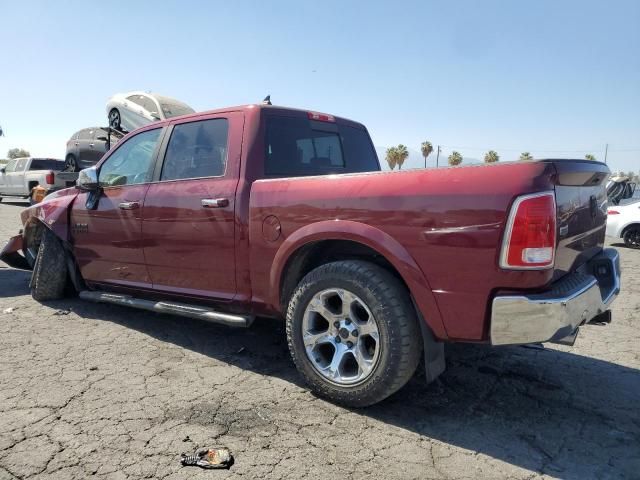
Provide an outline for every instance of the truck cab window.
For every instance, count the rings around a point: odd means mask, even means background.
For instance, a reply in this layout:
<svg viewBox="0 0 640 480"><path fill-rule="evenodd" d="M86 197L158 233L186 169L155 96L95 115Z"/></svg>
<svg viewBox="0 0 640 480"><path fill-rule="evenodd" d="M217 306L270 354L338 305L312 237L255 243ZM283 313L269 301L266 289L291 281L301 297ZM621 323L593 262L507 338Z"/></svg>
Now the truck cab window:
<svg viewBox="0 0 640 480"><path fill-rule="evenodd" d="M99 178L100 185L105 187L138 184L150 182L152 175L156 149L161 129L157 129L146 131L136 135L128 140L117 149L100 167Z"/></svg>
<svg viewBox="0 0 640 480"><path fill-rule="evenodd" d="M18 160L15 167L15 171L20 172L24 171L26 166L27 160L29 159L23 158Z"/></svg>
<svg viewBox="0 0 640 480"><path fill-rule="evenodd" d="M320 122L302 118L271 116L267 117L265 163L265 174L269 177L287 177L375 171L380 170L378 159L370 139L365 129L342 124Z"/></svg>
<svg viewBox="0 0 640 480"><path fill-rule="evenodd" d="M17 160L13 160L9 161L5 168L5 173L10 173L14 171L16 166Z"/></svg>
<svg viewBox="0 0 640 480"><path fill-rule="evenodd" d="M161 177L161 181L208 177L218 177L224 175L226 166L227 154L228 119L219 118L180 124L174 126L166 151Z"/></svg>

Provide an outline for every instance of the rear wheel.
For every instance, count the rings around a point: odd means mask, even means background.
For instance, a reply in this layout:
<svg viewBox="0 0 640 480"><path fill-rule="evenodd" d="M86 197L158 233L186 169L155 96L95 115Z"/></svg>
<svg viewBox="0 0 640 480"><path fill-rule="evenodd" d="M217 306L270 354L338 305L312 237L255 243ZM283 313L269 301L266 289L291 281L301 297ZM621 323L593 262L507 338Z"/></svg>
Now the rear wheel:
<svg viewBox="0 0 640 480"><path fill-rule="evenodd" d="M121 121L120 112L116 109L115 108L110 111L108 116L109 124L110 127L117 130L121 130Z"/></svg>
<svg viewBox="0 0 640 480"><path fill-rule="evenodd" d="M78 169L77 161L74 155L70 154L66 156L64 167L64 171L71 172L76 172L80 169Z"/></svg>
<svg viewBox="0 0 640 480"><path fill-rule="evenodd" d="M640 226L634 226L628 228L623 235L623 239L626 246L632 248L640 248Z"/></svg>
<svg viewBox="0 0 640 480"><path fill-rule="evenodd" d="M290 301L287 314L287 334L290 351L297 368L316 394L346 406L363 407L377 403L400 389L412 376L420 359L421 339L415 311L405 287L391 274L378 266L362 261L340 261L321 266L309 273L299 284Z"/></svg>
<svg viewBox="0 0 640 480"><path fill-rule="evenodd" d="M31 293L33 298L38 301L42 301L59 299L64 296L65 289L67 282L67 270L65 252L60 240L49 230L45 228L43 232L33 270L31 282Z"/></svg>

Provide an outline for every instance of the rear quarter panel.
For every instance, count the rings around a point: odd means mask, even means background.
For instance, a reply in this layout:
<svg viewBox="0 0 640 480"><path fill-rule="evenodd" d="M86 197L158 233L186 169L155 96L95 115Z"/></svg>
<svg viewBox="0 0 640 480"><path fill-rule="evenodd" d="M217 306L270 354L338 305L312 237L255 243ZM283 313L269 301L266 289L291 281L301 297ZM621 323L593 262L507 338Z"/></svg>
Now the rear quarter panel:
<svg viewBox="0 0 640 480"><path fill-rule="evenodd" d="M486 311L492 291L498 289L542 287L551 281L553 271L503 271L497 265L503 226L507 211L515 196L553 188L553 165L535 162L454 168L266 180L255 181L251 189L250 210L251 277L254 297L277 305L279 285L269 278L273 269L278 270L287 256L278 252L289 247L291 237L296 235L296 246L323 238L342 238L346 235L360 235L369 246L396 258L386 258L395 266L413 262L423 277L423 282L411 278L410 269L400 270L426 320L439 338L479 341L486 337ZM270 215L279 219L282 234L276 241L269 241L263 234L263 224ZM390 251L388 238L398 243L403 252ZM308 226L323 222L322 233ZM344 232L344 222L349 222L350 232ZM422 283L426 290L411 288ZM376 236L366 232L381 232Z"/></svg>

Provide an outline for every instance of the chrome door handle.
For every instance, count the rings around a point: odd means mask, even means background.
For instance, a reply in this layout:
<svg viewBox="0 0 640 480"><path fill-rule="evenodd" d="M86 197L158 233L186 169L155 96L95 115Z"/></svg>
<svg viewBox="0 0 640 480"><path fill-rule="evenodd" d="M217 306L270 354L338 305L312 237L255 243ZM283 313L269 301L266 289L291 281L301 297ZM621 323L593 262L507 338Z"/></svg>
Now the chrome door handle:
<svg viewBox="0 0 640 480"><path fill-rule="evenodd" d="M123 202L118 205L120 209L125 210L131 210L139 208L140 205L139 202L134 201L132 202Z"/></svg>
<svg viewBox="0 0 640 480"><path fill-rule="evenodd" d="M229 205L229 200L225 198L219 198L215 199L202 199L201 202L202 207L209 208L221 208L225 207Z"/></svg>

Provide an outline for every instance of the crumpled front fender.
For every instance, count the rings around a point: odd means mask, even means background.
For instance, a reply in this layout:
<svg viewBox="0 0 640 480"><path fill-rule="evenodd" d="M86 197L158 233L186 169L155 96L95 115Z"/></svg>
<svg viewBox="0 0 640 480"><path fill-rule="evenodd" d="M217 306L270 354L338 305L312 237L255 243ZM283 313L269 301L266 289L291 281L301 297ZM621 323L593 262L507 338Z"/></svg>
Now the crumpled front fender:
<svg viewBox="0 0 640 480"><path fill-rule="evenodd" d="M36 222L40 222L62 240L69 241L69 210L79 191L74 188L68 188L53 193L49 195L41 202L23 210L21 213L21 219L27 233L28 228Z"/></svg>
<svg viewBox="0 0 640 480"><path fill-rule="evenodd" d="M23 254L25 246L25 237L29 237L30 233L39 224L49 229L65 243L69 238L69 210L79 191L73 187L52 193L41 202L25 209L21 213L21 218L24 229L20 234L11 238L0 253L0 260L12 267L27 270L32 269Z"/></svg>
<svg viewBox="0 0 640 480"><path fill-rule="evenodd" d="M24 256L20 252L23 248L23 238L22 233L11 238L0 253L0 259L8 265L14 268L26 270L31 270L31 268Z"/></svg>

